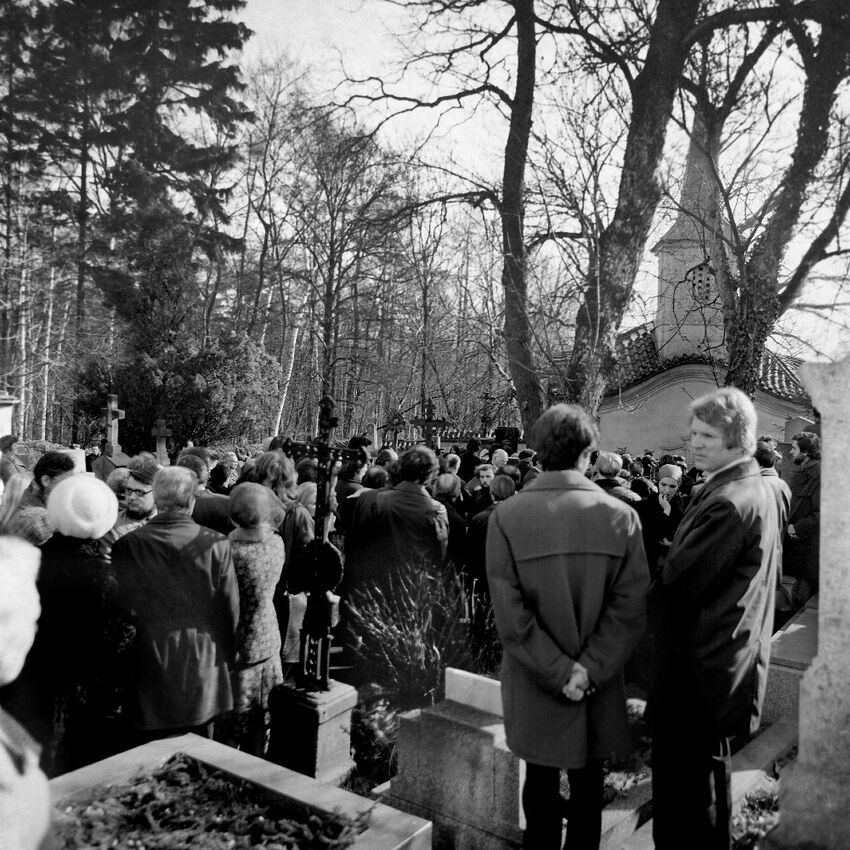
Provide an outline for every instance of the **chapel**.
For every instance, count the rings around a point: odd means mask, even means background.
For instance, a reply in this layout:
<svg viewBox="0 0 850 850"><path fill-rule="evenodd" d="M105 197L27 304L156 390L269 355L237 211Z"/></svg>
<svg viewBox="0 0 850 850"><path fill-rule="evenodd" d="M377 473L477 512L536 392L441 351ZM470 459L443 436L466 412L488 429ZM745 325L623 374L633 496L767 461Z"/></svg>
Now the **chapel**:
<svg viewBox="0 0 850 850"><path fill-rule="evenodd" d="M681 454L690 462L687 408L691 400L723 384L727 364L722 311L715 279L717 245L723 240L715 239L711 229L717 226L713 199L717 184L706 142L705 128L697 115L690 140L684 183L675 221L652 249L658 260L658 295L655 319L620 333L617 343L617 366L599 410L600 444L611 450L624 449L637 456L650 449L657 457L666 453ZM769 434L781 444L788 444L792 435L813 426L815 415L810 398L797 375L801 360L764 350L759 387L754 402L759 416L758 435Z"/></svg>

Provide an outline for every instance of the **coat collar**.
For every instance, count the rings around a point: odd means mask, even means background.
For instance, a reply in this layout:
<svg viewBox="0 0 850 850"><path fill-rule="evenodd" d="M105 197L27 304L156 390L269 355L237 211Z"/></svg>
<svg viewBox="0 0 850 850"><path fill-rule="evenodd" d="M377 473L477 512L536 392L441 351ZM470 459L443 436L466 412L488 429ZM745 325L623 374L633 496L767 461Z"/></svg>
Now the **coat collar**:
<svg viewBox="0 0 850 850"><path fill-rule="evenodd" d="M597 491L601 489L595 482L591 481L582 473L574 469L568 470L555 470L542 472L523 488L522 492L533 490L552 490L575 489Z"/></svg>
<svg viewBox="0 0 850 850"><path fill-rule="evenodd" d="M719 471L708 480L690 501L688 506L689 510L705 498L707 494L732 481L754 476L761 477L760 468L754 458L749 458L741 463L737 463Z"/></svg>
<svg viewBox="0 0 850 850"><path fill-rule="evenodd" d="M392 489L422 494L427 496L429 494L423 485L413 481L406 481L404 480L397 483Z"/></svg>
<svg viewBox="0 0 850 850"><path fill-rule="evenodd" d="M179 513L172 511L162 513L158 513L150 519L147 525L165 525L196 524L190 515L183 513Z"/></svg>

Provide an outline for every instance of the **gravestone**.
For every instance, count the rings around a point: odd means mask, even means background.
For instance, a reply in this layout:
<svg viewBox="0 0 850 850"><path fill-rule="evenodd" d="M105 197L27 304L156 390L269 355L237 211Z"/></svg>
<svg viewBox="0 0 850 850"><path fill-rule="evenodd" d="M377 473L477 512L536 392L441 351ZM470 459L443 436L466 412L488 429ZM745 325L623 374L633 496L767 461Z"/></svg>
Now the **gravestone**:
<svg viewBox="0 0 850 850"><path fill-rule="evenodd" d="M130 458L122 452L120 443L118 441L118 424L120 420L125 418L125 411L118 408L117 394L109 394L106 407L102 409L105 418L107 437L103 452L92 464L92 470L96 477L104 482L114 469L128 466Z"/></svg>
<svg viewBox="0 0 850 850"><path fill-rule="evenodd" d="M433 821L435 850L517 850L521 847L525 823L521 800L526 764L507 748L502 712L501 684L496 680L449 667L445 674L445 700L434 706L401 714L397 747L398 771L379 798L393 807ZM600 850L614 850L646 819L651 791L649 779L644 779L603 807Z"/></svg>
<svg viewBox="0 0 850 850"><path fill-rule="evenodd" d="M780 826L767 837L764 846L773 850L804 848L808 850L846 850L850 845L850 665L850 583L847 576L847 552L850 545L850 490L846 485L844 469L850 444L850 357L833 364L803 364L800 375L821 415L822 438L821 487L826 497L821 502L820 586L818 606L818 652L801 681L799 709L799 749L796 761L782 773L780 797Z"/></svg>
<svg viewBox="0 0 850 850"><path fill-rule="evenodd" d="M150 434L155 437L156 441L155 453L158 461L161 466L166 466L170 465L170 459L167 450L167 438L172 436L172 430L167 428L165 419L161 418L156 420L156 424Z"/></svg>

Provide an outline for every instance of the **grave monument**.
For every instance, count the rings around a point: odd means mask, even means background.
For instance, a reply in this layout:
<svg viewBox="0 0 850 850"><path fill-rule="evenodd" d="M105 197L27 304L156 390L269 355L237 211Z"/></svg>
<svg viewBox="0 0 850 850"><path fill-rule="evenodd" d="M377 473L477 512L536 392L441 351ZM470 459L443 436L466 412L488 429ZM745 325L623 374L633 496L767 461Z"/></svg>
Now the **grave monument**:
<svg viewBox="0 0 850 850"><path fill-rule="evenodd" d="M122 450L118 438L119 421L125 418L125 410L119 409L117 394L109 394L106 407L102 409L105 419L107 437L102 454L92 463L92 471L98 479L105 481L115 468L127 467L130 459Z"/></svg>
<svg viewBox="0 0 850 850"><path fill-rule="evenodd" d="M850 845L850 662L850 582L847 570L847 548L850 543L850 493L846 485L844 470L850 439L850 357L833 364L803 364L802 377L822 418L822 492L830 497L822 499L820 565L820 586L818 610L818 653L801 679L799 709L799 748L796 761L782 773L780 799L780 825L762 845L768 850L846 850Z"/></svg>

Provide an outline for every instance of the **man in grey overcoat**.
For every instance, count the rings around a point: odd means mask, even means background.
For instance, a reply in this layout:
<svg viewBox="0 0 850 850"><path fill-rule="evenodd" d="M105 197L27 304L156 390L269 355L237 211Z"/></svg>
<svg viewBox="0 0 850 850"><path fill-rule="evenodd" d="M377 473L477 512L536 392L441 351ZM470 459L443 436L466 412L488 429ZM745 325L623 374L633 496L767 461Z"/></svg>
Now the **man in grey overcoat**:
<svg viewBox="0 0 850 850"><path fill-rule="evenodd" d="M488 523L486 563L497 628L505 650L501 670L504 719L508 747L527 762L523 801L527 824L523 847L539 850L561 850L562 808L559 792L560 769L568 770L570 793L565 849L584 850L599 848L604 759L625 754L629 745L623 673L624 663L643 631L649 575L637 513L625 503L609 495L584 475L598 435L596 425L582 408L560 404L549 409L536 421L532 438L544 471L515 496L498 505Z"/></svg>
<svg viewBox="0 0 850 850"><path fill-rule="evenodd" d="M734 739L745 740L758 729L765 689L774 611L774 593L781 556L781 524L777 501L752 456L756 446L756 412L750 399L737 388L724 387L695 400L690 407L690 435L694 466L708 474L703 487L693 496L678 527L656 588L659 616L656 651L656 675L648 706L653 742L653 832L656 850L729 850L731 839L730 751Z"/></svg>

